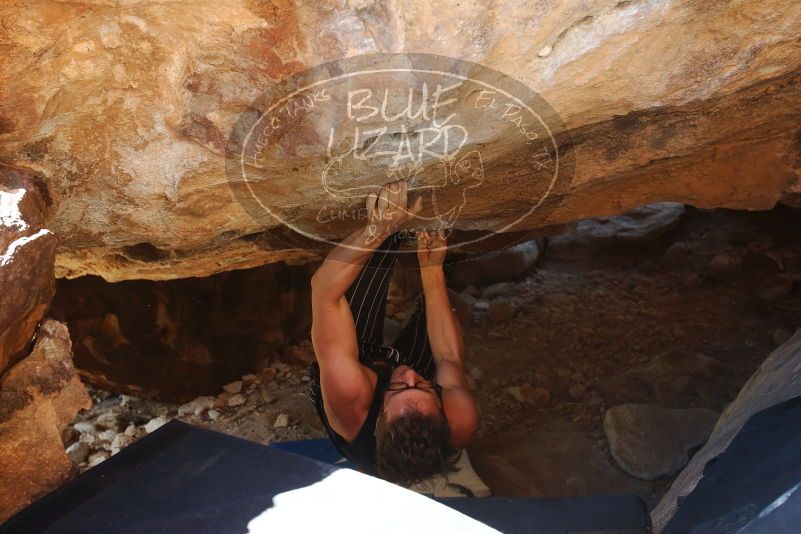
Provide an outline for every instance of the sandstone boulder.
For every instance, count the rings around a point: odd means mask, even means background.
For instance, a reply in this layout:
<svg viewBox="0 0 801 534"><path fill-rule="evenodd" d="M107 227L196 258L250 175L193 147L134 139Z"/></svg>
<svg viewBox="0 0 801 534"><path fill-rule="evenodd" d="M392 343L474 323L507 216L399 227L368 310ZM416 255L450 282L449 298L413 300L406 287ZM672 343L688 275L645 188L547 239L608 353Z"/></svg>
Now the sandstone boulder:
<svg viewBox="0 0 801 534"><path fill-rule="evenodd" d="M566 234L550 238L548 245L548 252L551 257L561 260L577 260L586 259L603 250L619 248L624 246L654 241L662 235L678 226L685 208L681 203L665 202L639 207L613 217L604 217L580 221L574 230Z"/></svg>
<svg viewBox="0 0 801 534"><path fill-rule="evenodd" d="M57 238L51 232L43 227L46 202L41 194L34 177L13 169L0 166L0 300L0 374L24 356L30 348L31 340L39 322L43 317L55 292L54 262Z"/></svg>
<svg viewBox="0 0 801 534"><path fill-rule="evenodd" d="M520 276L533 267L539 259L540 252L537 240L532 240L455 264L450 268L449 279L449 284L458 289L462 289L470 285L486 285L514 279Z"/></svg>
<svg viewBox="0 0 801 534"><path fill-rule="evenodd" d="M711 410L701 408L683 409L669 409L651 404L627 404L608 409L604 418L604 429L610 448L611 455L623 470L634 477L645 480L655 480L660 477L673 475L689 461L688 453L705 442L720 414Z"/></svg>
<svg viewBox="0 0 801 534"><path fill-rule="evenodd" d="M72 421L79 410L91 408L91 401L84 388L72 363L69 332L64 324L49 319L44 321L37 331L37 338L31 354L0 376L0 522L38 497L54 489L67 480L74 471L73 464L67 455L61 438L62 432L68 423Z"/></svg>
<svg viewBox="0 0 801 534"><path fill-rule="evenodd" d="M634 493L645 495L650 494L650 484L627 475L609 461L591 438L575 424L560 423L541 428L535 433L509 431L477 439L468 449L473 466L478 474L492 490L494 496L515 497L534 497L579 496L616 493Z"/></svg>
<svg viewBox="0 0 801 534"><path fill-rule="evenodd" d="M710 6L690 0L662 3L558 0L546 3L452 1L392 3L357 2L335 8L317 3L192 2L192 6L151 0L132 4L39 2L20 10L15 3L2 4L4 60L0 66L0 160L42 172L55 204L47 224L60 238L56 273L63 278L95 273L111 280L200 276L279 261L304 262L320 255L316 241L284 235L275 221L255 221L238 201L224 173L226 145L237 121L259 95L277 82L323 62L372 53L413 51L466 59L508 76L539 93L561 117L562 132L555 132L565 156L574 158L574 175L550 195L549 217L529 220L519 231L617 213L652 202L674 201L705 207L767 209L784 197L789 203L801 191L797 171L801 70L801 4L779 0L749 0ZM322 209L334 209L325 231L330 238L342 238L351 226L342 215L360 207L355 200L339 211L320 186L305 182L309 170L326 162L325 128L343 122L339 111L323 122L282 130L281 155L268 163L276 189L270 198L296 220L315 221ZM470 120L471 148L479 147L486 155L482 195L475 195L455 226L460 231L483 231L531 206L532 198L525 193L529 149L510 143L509 131L491 131L485 120ZM444 201L455 202L463 189L449 188Z"/></svg>

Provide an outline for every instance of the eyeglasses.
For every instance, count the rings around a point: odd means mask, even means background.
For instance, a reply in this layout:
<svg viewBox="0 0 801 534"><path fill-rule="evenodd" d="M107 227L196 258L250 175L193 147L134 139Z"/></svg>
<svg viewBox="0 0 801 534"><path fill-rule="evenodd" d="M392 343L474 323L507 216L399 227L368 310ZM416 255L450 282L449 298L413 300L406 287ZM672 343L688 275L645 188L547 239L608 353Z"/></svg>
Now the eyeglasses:
<svg viewBox="0 0 801 534"><path fill-rule="evenodd" d="M387 391L403 391L409 389L417 389L429 391L434 391L438 397L441 397L442 386L436 383L429 381L424 380L418 381L412 386L405 382L390 382L385 389Z"/></svg>

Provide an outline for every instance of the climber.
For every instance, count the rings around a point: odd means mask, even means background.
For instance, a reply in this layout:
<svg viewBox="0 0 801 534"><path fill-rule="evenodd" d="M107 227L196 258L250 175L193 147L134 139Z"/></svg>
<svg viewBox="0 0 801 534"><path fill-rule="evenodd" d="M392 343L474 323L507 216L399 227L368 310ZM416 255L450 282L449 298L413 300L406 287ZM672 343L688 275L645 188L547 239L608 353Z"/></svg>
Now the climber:
<svg viewBox="0 0 801 534"><path fill-rule="evenodd" d="M478 409L469 388L463 365L463 332L448 297L443 268L447 240L442 232L416 231L417 251L423 290L417 298L417 308L391 345L383 344L383 326L390 276L404 233L402 226L410 222L421 209L423 197L418 197L412 207L407 207L407 182L401 180L385 185L367 197L368 223L350 235L332 250L312 277L312 340L317 360L310 368L310 395L326 430L339 451L366 472L405 486L454 471L460 448L470 441L478 425Z"/></svg>

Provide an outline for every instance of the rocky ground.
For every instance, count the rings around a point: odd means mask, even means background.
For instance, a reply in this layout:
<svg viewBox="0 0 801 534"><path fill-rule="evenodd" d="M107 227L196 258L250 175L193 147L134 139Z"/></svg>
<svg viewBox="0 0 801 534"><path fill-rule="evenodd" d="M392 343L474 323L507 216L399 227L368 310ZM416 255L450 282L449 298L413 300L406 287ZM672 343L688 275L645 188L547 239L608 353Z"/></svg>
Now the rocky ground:
<svg viewBox="0 0 801 534"><path fill-rule="evenodd" d="M801 254L796 229L801 227L801 211L779 208L769 212L703 211L665 206L652 212L581 223L569 236L550 239L536 264L511 281L491 284L478 281L461 290L457 305L465 323L466 358L482 414L479 437L469 451L475 468L496 494L536 496L636 492L652 505L670 484L672 474L705 439L717 414L731 401L762 360L801 324ZM289 349L280 362L265 362L258 371L226 386L217 396L201 397L181 406L92 390L95 407L81 414L63 435L66 448L81 470L86 470L172 418L262 443L325 436L306 393L305 362L314 356L307 342ZM391 292L390 318L401 322L408 313L408 299L398 287ZM633 439L632 426L648 422L663 421L649 426L645 441Z"/></svg>

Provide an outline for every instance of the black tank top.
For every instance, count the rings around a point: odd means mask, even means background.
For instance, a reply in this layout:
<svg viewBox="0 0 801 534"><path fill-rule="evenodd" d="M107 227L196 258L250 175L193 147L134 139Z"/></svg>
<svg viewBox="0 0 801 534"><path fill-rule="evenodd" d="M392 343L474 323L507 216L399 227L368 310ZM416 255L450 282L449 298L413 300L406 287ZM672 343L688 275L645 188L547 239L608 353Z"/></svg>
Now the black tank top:
<svg viewBox="0 0 801 534"><path fill-rule="evenodd" d="M311 384L316 387L315 407L322 422L330 438L338 450L347 458L352 461L368 474L375 475L375 429L382 404L383 395L395 366L392 362L381 360L375 360L362 363L376 373L377 377L372 401L366 418L355 439L349 443L332 429L327 418L323 405L321 391L319 387L319 365L315 362L310 369Z"/></svg>

